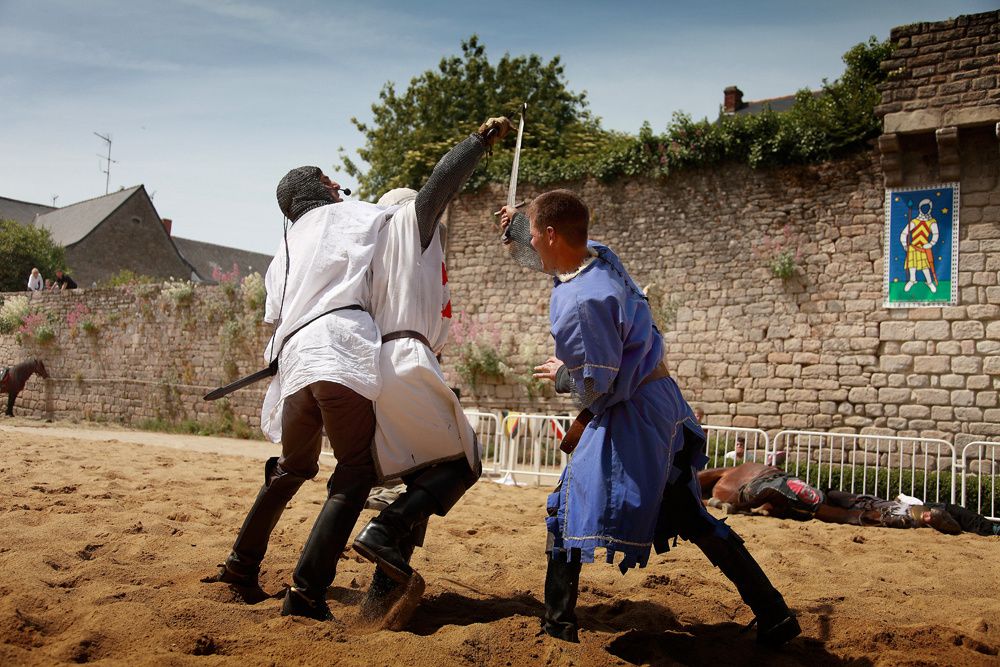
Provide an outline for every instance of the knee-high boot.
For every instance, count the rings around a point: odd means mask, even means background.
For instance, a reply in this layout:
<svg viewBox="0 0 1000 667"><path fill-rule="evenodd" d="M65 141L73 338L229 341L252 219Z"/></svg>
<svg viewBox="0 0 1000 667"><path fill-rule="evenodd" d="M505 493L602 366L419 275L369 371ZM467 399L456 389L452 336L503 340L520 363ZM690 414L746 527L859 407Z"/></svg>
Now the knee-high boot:
<svg viewBox="0 0 1000 667"><path fill-rule="evenodd" d="M284 472L278 466L278 457L272 457L265 463L265 479L237 537L232 550L217 578L218 581L245 586L256 586L260 565L265 555L271 533L284 510L287 504L306 480L306 478Z"/></svg>
<svg viewBox="0 0 1000 667"><path fill-rule="evenodd" d="M364 475L352 478L351 472L338 476L339 467L329 483L330 493L314 525L305 545L293 575L293 585L286 595L281 615L300 615L325 620L331 617L325 598L326 591L335 577L337 564L360 514L374 479Z"/></svg>
<svg viewBox="0 0 1000 667"><path fill-rule="evenodd" d="M408 562L409 555L404 555L403 549L413 531L433 514L442 516L454 506L468 488L468 464L463 460L436 466L425 471L409 483L407 491L365 526L354 541L354 549L363 556L377 564L394 581L405 584L412 575L413 571Z"/></svg>
<svg viewBox="0 0 1000 667"><path fill-rule="evenodd" d="M758 643L771 646L779 646L800 634L801 630L794 614L790 611L781 595L773 586L766 575L744 545L742 539L727 526L725 537L721 537L717 531L709 531L690 538L737 588L742 598L755 614L756 618Z"/></svg>
<svg viewBox="0 0 1000 667"><path fill-rule="evenodd" d="M565 553L553 553L548 560L544 591L545 601L545 615L542 621L542 630L550 636L569 642L578 643L578 628L575 610L578 595L579 579L581 568L579 552L575 550L571 552L571 559L567 561Z"/></svg>

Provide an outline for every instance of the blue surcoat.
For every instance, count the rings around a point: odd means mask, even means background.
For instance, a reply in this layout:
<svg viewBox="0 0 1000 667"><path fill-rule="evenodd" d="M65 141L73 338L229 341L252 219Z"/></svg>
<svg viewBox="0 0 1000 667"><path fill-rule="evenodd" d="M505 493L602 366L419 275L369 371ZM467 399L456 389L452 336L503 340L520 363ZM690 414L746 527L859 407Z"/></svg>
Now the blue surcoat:
<svg viewBox="0 0 1000 667"><path fill-rule="evenodd" d="M555 492L549 496L547 525L554 554L579 548L583 562L593 562L596 547L605 547L608 563L620 552L622 571L647 563L666 485L679 477L673 457L693 442L691 466L701 470L707 461L704 452L704 434L674 380L668 377L640 384L661 362L664 343L652 320L648 303L617 257L608 247L593 242L589 243L597 257L578 274L564 281L556 278L550 305L551 332L555 341L556 357L564 362L577 390L595 416L584 432ZM687 485L697 495L697 483Z"/></svg>

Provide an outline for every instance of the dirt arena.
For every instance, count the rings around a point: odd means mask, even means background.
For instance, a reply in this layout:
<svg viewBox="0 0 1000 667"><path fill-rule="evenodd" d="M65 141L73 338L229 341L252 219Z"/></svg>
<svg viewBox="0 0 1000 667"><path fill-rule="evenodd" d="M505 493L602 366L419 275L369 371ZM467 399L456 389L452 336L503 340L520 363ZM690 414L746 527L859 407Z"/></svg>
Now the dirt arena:
<svg viewBox="0 0 1000 667"><path fill-rule="evenodd" d="M485 481L476 486L446 520L433 518L425 549L418 550L413 563L427 581L427 592L407 632L369 631L356 622L356 604L373 566L348 551L329 595L335 623L280 617L277 597L251 607L236 600L225 585L200 583L224 558L262 477L261 461L275 450L267 443L45 424L28 419L6 419L0 423L0 665L34 665L93 662L124 664L536 665L714 664L719 665L995 665L1000 663L1000 538L824 525L742 516L730 519L799 616L804 634L779 653L756 648L752 632L739 632L752 616L729 583L689 543L622 577L614 566L584 566L580 598L581 644L572 645L537 636L544 574L542 519L546 488L507 488ZM281 594L324 496L329 465L293 501L274 534L261 579L268 593Z"/></svg>

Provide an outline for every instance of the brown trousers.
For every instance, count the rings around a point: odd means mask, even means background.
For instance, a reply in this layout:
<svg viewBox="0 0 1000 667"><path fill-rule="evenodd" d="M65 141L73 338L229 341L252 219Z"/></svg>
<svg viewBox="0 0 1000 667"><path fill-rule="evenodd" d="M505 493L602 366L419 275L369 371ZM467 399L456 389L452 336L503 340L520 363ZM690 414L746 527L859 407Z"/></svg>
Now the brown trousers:
<svg viewBox="0 0 1000 667"><path fill-rule="evenodd" d="M318 473L322 442L321 436L324 429L333 447L338 466L354 470L359 476L375 478L375 470L371 449L375 428L375 417L373 403L345 386L330 381L319 381L306 386L288 397L284 402L282 418L282 453L278 461L279 471L310 479Z"/></svg>

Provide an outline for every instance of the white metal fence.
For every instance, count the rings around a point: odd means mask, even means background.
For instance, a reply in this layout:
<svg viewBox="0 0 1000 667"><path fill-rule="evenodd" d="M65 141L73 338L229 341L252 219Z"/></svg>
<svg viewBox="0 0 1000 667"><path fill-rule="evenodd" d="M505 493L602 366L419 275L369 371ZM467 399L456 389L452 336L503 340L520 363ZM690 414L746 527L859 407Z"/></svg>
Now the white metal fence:
<svg viewBox="0 0 1000 667"><path fill-rule="evenodd" d="M483 474L489 476L497 476L501 474L502 462L502 456L504 449L504 440L499 416L493 413L470 410L466 410L465 414L477 436L480 450L480 455L483 467Z"/></svg>
<svg viewBox="0 0 1000 667"><path fill-rule="evenodd" d="M940 439L807 431L781 431L775 436L773 447L775 458L784 457L783 470L818 488L830 488L891 499L902 493L928 501L954 503L959 466L956 460L954 446Z"/></svg>
<svg viewBox="0 0 1000 667"><path fill-rule="evenodd" d="M995 520L1000 519L1000 442L975 441L964 446L959 457L953 444L941 439L809 431L781 431L772 439L761 429L705 425L709 466L724 467L752 461L777 466L819 488L830 488L891 499L901 493L926 501L955 502ZM574 417L562 415L510 413L501 418L499 413L467 410L465 414L479 439L484 475L511 484L549 484L559 477L569 458L557 448ZM332 455L324 436L324 454Z"/></svg>
<svg viewBox="0 0 1000 667"><path fill-rule="evenodd" d="M1000 442L974 441L964 446L961 457L962 477L961 504L966 507L995 520L1000 519L1000 499L998 493L1000 486L997 476L1000 471Z"/></svg>
<svg viewBox="0 0 1000 667"><path fill-rule="evenodd" d="M543 480L553 481L559 477L568 460L568 456L559 449L560 442L574 418L567 415L554 415L510 413L503 420L501 429L504 437L503 458L501 469L503 481L515 484L527 482L541 484Z"/></svg>
<svg viewBox="0 0 1000 667"><path fill-rule="evenodd" d="M773 459L770 455L769 438L766 432L759 429L708 425L701 425L707 437L707 454L710 460L709 467L723 467L739 465L745 462L755 462L773 464Z"/></svg>

